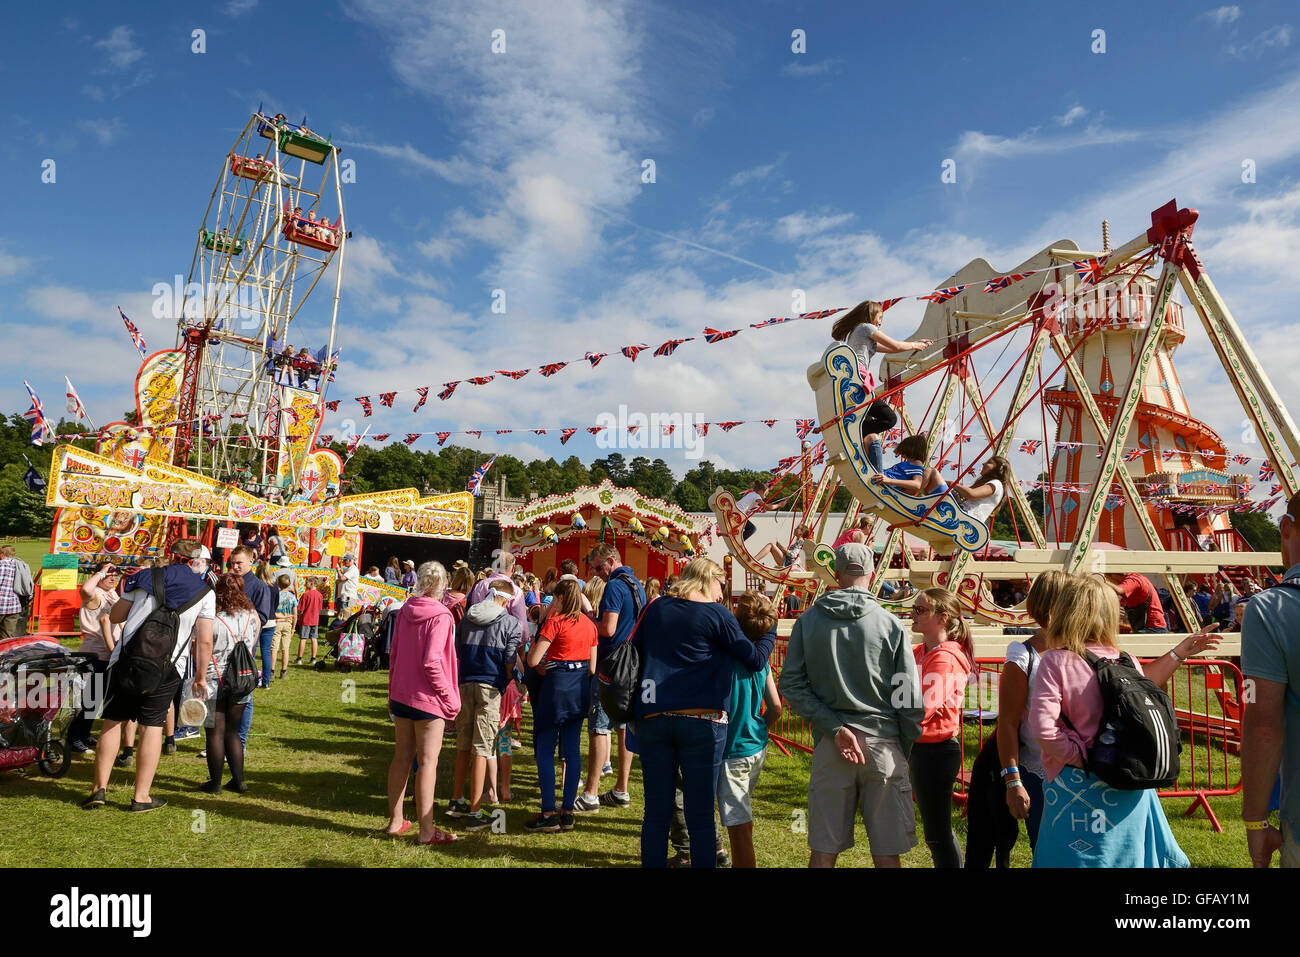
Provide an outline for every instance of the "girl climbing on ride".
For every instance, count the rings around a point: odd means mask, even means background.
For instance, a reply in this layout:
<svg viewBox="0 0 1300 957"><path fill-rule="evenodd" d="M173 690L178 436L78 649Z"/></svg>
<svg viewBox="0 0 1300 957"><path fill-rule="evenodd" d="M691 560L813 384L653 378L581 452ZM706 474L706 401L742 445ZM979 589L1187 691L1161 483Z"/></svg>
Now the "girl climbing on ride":
<svg viewBox="0 0 1300 957"><path fill-rule="evenodd" d="M933 344L933 340L899 341L882 332L883 310L879 302L867 300L860 303L835 321L831 332L833 340L846 343L858 356L860 373L867 390L875 392L876 382L870 370L872 360L876 353L893 354L924 349ZM871 404L862 417L863 442L868 448L868 457L876 471L883 471L883 466L879 444L880 434L894 427L897 422L897 415L884 399L876 399Z"/></svg>
<svg viewBox="0 0 1300 957"><path fill-rule="evenodd" d="M971 485L954 484L951 490L956 494L958 502L967 515L987 524L1005 496L1007 486L1013 480L1008 462L1003 456L992 456L981 468L978 479Z"/></svg>
<svg viewBox="0 0 1300 957"><path fill-rule="evenodd" d="M923 435L911 435L900 441L897 447L898 463L871 478L872 484L891 486L911 496L940 495L948 491L948 486L936 469L926 464L928 453L928 442ZM877 456L879 443L877 438Z"/></svg>

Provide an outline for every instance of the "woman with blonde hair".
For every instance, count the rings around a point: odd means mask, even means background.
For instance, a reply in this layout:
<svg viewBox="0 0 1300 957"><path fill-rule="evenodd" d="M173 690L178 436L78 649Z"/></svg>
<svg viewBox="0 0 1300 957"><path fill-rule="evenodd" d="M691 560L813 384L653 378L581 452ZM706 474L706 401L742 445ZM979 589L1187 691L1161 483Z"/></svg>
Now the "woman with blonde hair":
<svg viewBox="0 0 1300 957"><path fill-rule="evenodd" d="M433 561L420 565L412 593L397 614L390 651L389 705L396 729L396 749L388 772L389 836L406 834L412 823L403 819L402 809L412 761L418 757L415 785L415 801L420 844L445 844L456 840L456 836L433 825L437 764L446 725L461 711L453 615L441 599L447 584L447 571L439 562Z"/></svg>
<svg viewBox="0 0 1300 957"><path fill-rule="evenodd" d="M659 579L653 578L648 578L645 584L645 588L647 604L651 603L660 596L662 589L662 584Z"/></svg>
<svg viewBox="0 0 1300 957"><path fill-rule="evenodd" d="M1122 663L1160 685L1167 681L1183 657L1217 646L1218 637L1205 631L1192 635L1166 655L1142 666L1130 655L1122 655L1116 643L1120 613L1117 595L1099 575L1071 576L1052 605L1046 630L1046 644L1030 690L1028 729L1040 746L1045 777L1043 800L1045 809L1034 854L1034 867L1189 867L1189 861L1173 837L1154 789L1124 790L1113 788L1087 770L1088 753L1098 736L1104 708L1097 672L1087 655ZM1090 812L1070 815L1071 806Z"/></svg>
<svg viewBox="0 0 1300 957"><path fill-rule="evenodd" d="M600 608L600 603L603 596L606 584L605 580L594 574L586 583L582 592L583 596L590 605L592 617L597 617L596 610Z"/></svg>
<svg viewBox="0 0 1300 957"><path fill-rule="evenodd" d="M965 689L975 663L970 630L955 594L943 588L928 588L917 595L912 608L912 629L924 639L913 650L920 679L924 711L920 735L909 756L909 769L916 802L922 818L924 836L936 868L961 868L962 852L952 829L952 789L961 768L960 737Z"/></svg>
<svg viewBox="0 0 1300 957"><path fill-rule="evenodd" d="M727 740L727 711L731 706L731 690L736 661L757 673L765 667L774 642L774 630L753 643L745 635L735 617L721 602L725 577L719 565L701 556L689 562L670 591L646 607L632 639L641 657L641 688L653 688L653 694L638 694L633 700L633 718L643 772L645 806L641 833L642 866L666 868L669 833L680 769L684 808L692 848L716 848L714 813L718 779ZM714 867L715 855L699 853L692 856L693 867Z"/></svg>
<svg viewBox="0 0 1300 957"><path fill-rule="evenodd" d="M452 613L454 622L458 624L465 615L468 595L476 583L475 578L467 563L458 560L453 566L450 585L444 592L441 599Z"/></svg>

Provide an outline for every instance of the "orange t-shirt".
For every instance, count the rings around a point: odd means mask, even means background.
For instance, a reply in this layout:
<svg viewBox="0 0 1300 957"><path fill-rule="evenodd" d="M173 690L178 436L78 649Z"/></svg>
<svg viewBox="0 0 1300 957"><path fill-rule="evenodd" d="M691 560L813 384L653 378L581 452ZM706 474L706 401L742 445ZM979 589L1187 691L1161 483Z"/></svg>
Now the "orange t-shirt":
<svg viewBox="0 0 1300 957"><path fill-rule="evenodd" d="M591 649L597 644L597 634L595 625L589 617L580 614L576 620L554 614L546 619L538 634L538 640L551 642L544 658L549 661L589 661Z"/></svg>
<svg viewBox="0 0 1300 957"><path fill-rule="evenodd" d="M924 642L917 644L913 649L920 677L924 714L919 741L923 743L947 742L960 734L964 696L971 665L958 643L953 641L943 641L935 649L927 651Z"/></svg>

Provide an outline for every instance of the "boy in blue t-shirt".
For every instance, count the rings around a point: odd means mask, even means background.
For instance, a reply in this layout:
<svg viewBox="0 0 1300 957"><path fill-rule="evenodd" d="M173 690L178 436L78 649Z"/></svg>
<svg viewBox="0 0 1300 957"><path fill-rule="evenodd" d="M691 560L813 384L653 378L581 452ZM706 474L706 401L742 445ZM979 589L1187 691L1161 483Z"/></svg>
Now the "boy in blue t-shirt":
<svg viewBox="0 0 1300 957"><path fill-rule="evenodd" d="M752 868L756 866L753 838L751 799L765 760L769 729L782 715L781 699L769 665L755 673L737 662L732 680L727 738L717 789L718 807L721 823L728 830L733 868ZM778 616L772 602L757 591L750 590L743 593L738 600L736 615L742 630L751 641L756 641L776 628Z"/></svg>
<svg viewBox="0 0 1300 957"><path fill-rule="evenodd" d="M271 666L273 671L276 659L282 655L281 680L286 676L290 653L290 645L296 629L296 612L298 601L292 587L292 577L287 574L281 574L276 580L278 591L275 617L276 621L271 650Z"/></svg>
<svg viewBox="0 0 1300 957"><path fill-rule="evenodd" d="M928 455L927 441L924 436L914 435L905 438L899 442L896 451L900 461L871 479L874 484L891 486L911 496L938 495L947 492L948 486L936 470L924 463Z"/></svg>

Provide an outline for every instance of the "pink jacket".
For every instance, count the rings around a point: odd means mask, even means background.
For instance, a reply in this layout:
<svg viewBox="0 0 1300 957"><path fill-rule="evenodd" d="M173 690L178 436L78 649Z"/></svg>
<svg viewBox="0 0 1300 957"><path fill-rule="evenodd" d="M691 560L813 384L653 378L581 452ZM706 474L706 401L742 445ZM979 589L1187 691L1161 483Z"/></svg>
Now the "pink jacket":
<svg viewBox="0 0 1300 957"><path fill-rule="evenodd" d="M1057 649L1044 652L1035 670L1029 699L1027 716L1030 734L1038 740L1048 781L1054 780L1066 765L1082 767L1086 752L1098 733L1103 704L1096 674L1085 659L1071 652ZM1099 657L1113 659L1119 658L1119 650L1109 646L1090 643L1085 647ZM1134 659L1139 671L1142 666Z"/></svg>
<svg viewBox="0 0 1300 957"><path fill-rule="evenodd" d="M453 720L461 709L453 615L440 600L421 596L408 599L400 610L395 624L390 654L389 695L392 700L418 710L435 714L447 720Z"/></svg>

